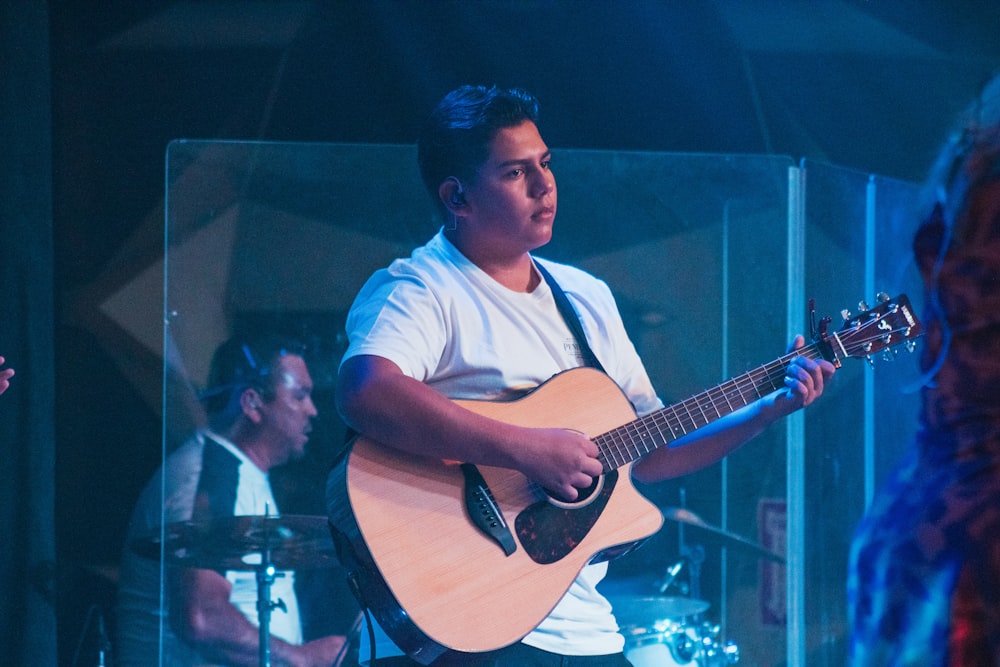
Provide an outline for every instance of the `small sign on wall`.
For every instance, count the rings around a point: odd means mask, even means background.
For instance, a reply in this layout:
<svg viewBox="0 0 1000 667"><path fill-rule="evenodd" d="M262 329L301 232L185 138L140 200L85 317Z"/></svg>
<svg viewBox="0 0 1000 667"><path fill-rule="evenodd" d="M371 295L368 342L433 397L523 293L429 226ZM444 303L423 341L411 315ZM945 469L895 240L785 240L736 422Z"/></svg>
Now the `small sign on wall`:
<svg viewBox="0 0 1000 667"><path fill-rule="evenodd" d="M787 618L786 593L786 571L783 563L767 560L761 560L759 599L762 624L766 626L785 626ZM757 521L760 545L765 549L784 558L786 554L787 514L787 506L784 499L764 498L758 502Z"/></svg>

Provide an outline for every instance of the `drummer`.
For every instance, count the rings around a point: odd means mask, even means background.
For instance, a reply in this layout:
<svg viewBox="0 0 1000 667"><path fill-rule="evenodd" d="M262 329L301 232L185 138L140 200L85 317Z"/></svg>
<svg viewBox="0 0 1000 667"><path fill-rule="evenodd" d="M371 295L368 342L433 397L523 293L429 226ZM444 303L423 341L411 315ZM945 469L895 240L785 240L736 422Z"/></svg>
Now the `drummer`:
<svg viewBox="0 0 1000 667"><path fill-rule="evenodd" d="M122 666L257 665L261 657L257 613L258 589L255 570L219 571L166 563L164 582L165 603L160 607L160 562L135 553L130 544L159 532L161 522L204 521L243 515L263 516L279 514L267 475L272 468L303 456L316 409L311 396L312 382L299 343L281 336L267 335L254 339L235 337L222 344L212 356L208 390L201 396L209 425L172 453L143 491L131 518L122 566L117 623L118 664ZM274 665L329 667L341 663L346 637L333 635L304 643L293 572L278 575L271 589L271 601L283 601L270 615L270 655Z"/></svg>

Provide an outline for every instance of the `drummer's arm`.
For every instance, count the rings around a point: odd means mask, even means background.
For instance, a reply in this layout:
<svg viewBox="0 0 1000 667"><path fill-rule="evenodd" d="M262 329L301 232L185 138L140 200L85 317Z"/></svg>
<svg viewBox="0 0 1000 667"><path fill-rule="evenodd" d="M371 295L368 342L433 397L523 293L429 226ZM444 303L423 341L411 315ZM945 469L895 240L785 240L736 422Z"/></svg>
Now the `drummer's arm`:
<svg viewBox="0 0 1000 667"><path fill-rule="evenodd" d="M204 657L226 664L252 667L259 664L259 631L229 600L231 584L223 575L211 570L189 568L178 572L172 584L171 622L178 635L195 646ZM305 667L329 667L334 664L345 641L343 636L325 637L299 646L290 644L272 635L270 639L271 659L274 666Z"/></svg>

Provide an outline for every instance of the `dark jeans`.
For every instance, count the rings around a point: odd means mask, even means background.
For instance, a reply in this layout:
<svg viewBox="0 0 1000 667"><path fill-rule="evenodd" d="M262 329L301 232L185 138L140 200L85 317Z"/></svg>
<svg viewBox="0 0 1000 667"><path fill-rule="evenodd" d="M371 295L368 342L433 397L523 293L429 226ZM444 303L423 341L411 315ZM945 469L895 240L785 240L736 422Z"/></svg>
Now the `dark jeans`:
<svg viewBox="0 0 1000 667"><path fill-rule="evenodd" d="M433 662L431 667L630 667L631 663L621 653L595 656L565 656L545 651L520 643L485 653L446 653ZM421 667L419 663L407 657L390 657L376 660L371 667Z"/></svg>

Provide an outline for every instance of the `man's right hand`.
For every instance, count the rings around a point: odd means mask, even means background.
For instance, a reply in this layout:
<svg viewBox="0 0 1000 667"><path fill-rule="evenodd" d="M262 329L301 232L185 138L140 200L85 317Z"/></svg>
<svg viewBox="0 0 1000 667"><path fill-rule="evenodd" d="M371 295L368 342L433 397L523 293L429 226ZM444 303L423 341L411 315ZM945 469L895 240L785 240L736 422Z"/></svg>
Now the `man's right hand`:
<svg viewBox="0 0 1000 667"><path fill-rule="evenodd" d="M532 440L523 457L520 471L560 500L573 501L578 498L580 489L586 489L591 486L593 479L603 473L603 466L598 459L599 450L595 443L580 432L562 428L540 428L527 431Z"/></svg>

